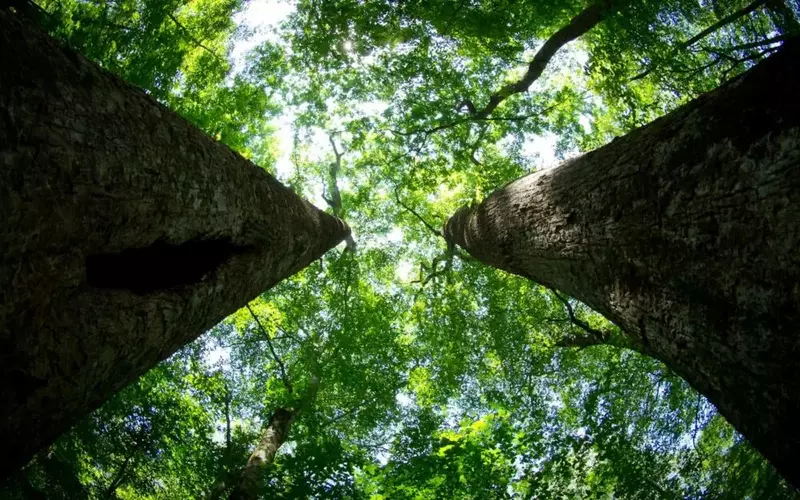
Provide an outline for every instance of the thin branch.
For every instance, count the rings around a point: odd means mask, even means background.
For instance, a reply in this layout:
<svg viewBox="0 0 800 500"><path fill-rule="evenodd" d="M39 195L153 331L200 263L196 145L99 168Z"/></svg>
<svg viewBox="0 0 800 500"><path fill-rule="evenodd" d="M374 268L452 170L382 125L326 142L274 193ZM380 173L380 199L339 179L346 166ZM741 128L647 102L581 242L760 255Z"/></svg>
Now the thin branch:
<svg viewBox="0 0 800 500"><path fill-rule="evenodd" d="M731 47L727 47L725 50L729 51L744 50L755 48L776 43L783 42L794 37L791 35L787 35L783 34L785 35L780 35L770 38L759 41L743 44Z"/></svg>
<svg viewBox="0 0 800 500"><path fill-rule="evenodd" d="M483 117L475 115L477 112L473 103L469 100L464 99L457 107L458 111L465 107L470 111L470 115L459 119L443 123L434 127L427 129L419 129L408 131L402 131L394 129L388 129L391 133L405 137L411 137L416 135L423 134L423 145L432 134L447 129L466 123L477 122L500 122L502 121L515 122L528 120L535 117L547 114L563 103L559 101L548 107L525 115L495 116L487 116ZM582 95L586 95L585 91Z"/></svg>
<svg viewBox="0 0 800 500"><path fill-rule="evenodd" d="M429 230L435 235L443 238L442 232L430 224L421 216L414 210L401 201L398 190L400 189L396 186L394 192L397 203L400 205L400 206L413 215Z"/></svg>
<svg viewBox="0 0 800 500"><path fill-rule="evenodd" d="M548 39L535 55L529 64L526 74L519 80L504 86L498 91L491 95L489 101L485 107L479 110L470 110L472 119L486 119L504 100L515 94L527 92L531 86L541 75L552 58L560 48L591 30L613 11L612 7L616 2L608 0L603 0L588 7L576 16L565 26L560 29ZM474 109L476 107L468 100L463 100L460 106Z"/></svg>
<svg viewBox="0 0 800 500"><path fill-rule="evenodd" d="M751 60L755 60L759 59L772 52L778 49L778 47L769 47L759 52L742 58L732 60L733 64L726 70L725 70L721 76L721 80L726 80L729 74L734 70L741 64L747 61Z"/></svg>
<svg viewBox="0 0 800 500"><path fill-rule="evenodd" d="M117 473L112 481L106 489L104 496L105 499L112 499L115 495L116 490L122 482L125 477L129 465L133 457L134 451L131 454L127 456L123 463L118 470Z"/></svg>
<svg viewBox="0 0 800 500"><path fill-rule="evenodd" d="M184 32L189 39L191 41L197 46L203 49L213 56L216 60L222 64L226 64L226 61L221 58L218 54L206 46L200 41L194 37L192 33L171 13L167 13L167 15L176 25L180 30Z"/></svg>
<svg viewBox="0 0 800 500"><path fill-rule="evenodd" d="M567 346L584 348L592 345L607 344L610 337L610 332L598 330L592 327L586 322L577 317L573 308L568 299L563 298L555 289L549 288L552 293L566 308L569 320L573 325L577 326L587 333L589 336L569 336L555 344L563 347Z"/></svg>
<svg viewBox="0 0 800 500"><path fill-rule="evenodd" d="M431 281L438 277L445 275L450 269L445 268L440 270L430 273L425 279L415 280L411 282L413 284L420 283L422 289Z"/></svg>
<svg viewBox="0 0 800 500"><path fill-rule="evenodd" d="M753 12L766 3L767 0L755 0L755 1L739 10L732 13L718 21L694 36L678 45L675 51L681 51L687 49L710 34L735 21ZM644 78L653 72L660 64L654 63L642 72L630 79L636 81Z"/></svg>
<svg viewBox="0 0 800 500"><path fill-rule="evenodd" d="M140 432L136 443L133 449L127 455L123 463L119 468L113 480L106 489L104 496L107 499L114 498L116 490L121 484L128 472L128 467L138 451L145 446L144 432Z"/></svg>
<svg viewBox="0 0 800 500"><path fill-rule="evenodd" d="M232 396L229 388L226 382L225 387L225 407L226 429L226 440L225 457L227 458L230 456L232 439L231 438L231 410Z"/></svg>
<svg viewBox="0 0 800 500"><path fill-rule="evenodd" d="M263 326L258 318L248 303L246 307L254 320L267 340L268 346L273 358L278 365L283 383L288 393L292 394L292 386L286 372L285 367L279 356L277 354L271 342L269 334Z"/></svg>
<svg viewBox="0 0 800 500"><path fill-rule="evenodd" d="M368 400L362 400L361 402L337 416L331 418L326 421L319 426L322 428L324 428L359 412L368 403L372 401Z"/></svg>
<svg viewBox="0 0 800 500"><path fill-rule="evenodd" d="M473 164L478 167L482 167L483 165L475 156L477 151L480 147L481 142L485 136L488 130L488 126L484 125L481 129L476 139L470 148L469 151L468 157Z"/></svg>
<svg viewBox="0 0 800 500"><path fill-rule="evenodd" d="M727 25L755 11L767 2L767 0L755 0L754 2L726 16L686 41L680 46L681 49L685 49L690 47L707 36Z"/></svg>

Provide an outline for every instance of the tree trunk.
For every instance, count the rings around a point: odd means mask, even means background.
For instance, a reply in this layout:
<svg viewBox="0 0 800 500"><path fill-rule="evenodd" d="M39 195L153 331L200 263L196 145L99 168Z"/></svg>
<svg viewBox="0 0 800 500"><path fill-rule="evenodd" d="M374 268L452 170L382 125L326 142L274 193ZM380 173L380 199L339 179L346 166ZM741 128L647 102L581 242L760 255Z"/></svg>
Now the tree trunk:
<svg viewBox="0 0 800 500"><path fill-rule="evenodd" d="M718 407L719 411L795 486L800 486L800 471L793 460L800 451L800 435L795 428L800 419L800 256L800 67L800 43L791 40L776 54L745 75L606 146L553 169L525 176L497 191L479 205L459 210L446 224L444 236L482 262L531 279L574 296L619 325L645 353L663 361Z"/></svg>
<svg viewBox="0 0 800 500"><path fill-rule="evenodd" d="M278 408L271 416L267 428L262 434L259 442L243 468L229 497L230 500L252 500L258 497L259 486L264 469L273 463L277 451L283 444L296 417L296 412L290 409Z"/></svg>
<svg viewBox="0 0 800 500"><path fill-rule="evenodd" d="M267 466L271 465L279 448L284 444L292 424L296 418L314 404L319 386L319 377L312 376L307 389L297 408L292 409L278 408L271 416L267 427L262 434L259 442L245 465L241 470L238 480L229 497L230 500L253 500L257 498L262 475Z"/></svg>
<svg viewBox="0 0 800 500"><path fill-rule="evenodd" d="M0 9L0 165L0 395L0 440L6 448L0 459L0 476L15 470L104 400L263 291L309 264L350 233L346 225L302 200L261 169L210 138L142 92L59 44L8 11Z"/></svg>

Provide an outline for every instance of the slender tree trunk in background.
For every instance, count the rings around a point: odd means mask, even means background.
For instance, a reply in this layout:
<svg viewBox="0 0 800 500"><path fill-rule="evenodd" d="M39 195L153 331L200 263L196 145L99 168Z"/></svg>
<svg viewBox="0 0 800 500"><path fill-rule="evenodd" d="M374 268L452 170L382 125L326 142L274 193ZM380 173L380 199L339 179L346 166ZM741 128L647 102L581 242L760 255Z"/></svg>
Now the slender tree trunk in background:
<svg viewBox="0 0 800 500"><path fill-rule="evenodd" d="M213 140L137 89L59 44L6 10L0 9L0 254L0 408L1 476L15 470L104 400L263 291L308 265L350 233L345 223L310 206L260 168Z"/></svg>
<svg viewBox="0 0 800 500"><path fill-rule="evenodd" d="M272 464L277 451L283 444L296 417L295 410L280 408L273 412L266 429L261 436L259 442L245 465L241 470L239 477L229 497L230 500L249 500L258 498L258 494L261 478L266 467Z"/></svg>
<svg viewBox="0 0 800 500"><path fill-rule="evenodd" d="M273 412L266 428L262 434L258 443L246 464L241 470L238 479L229 497L230 500L255 500L258 496L261 479L266 468L274 462L275 455L286 439L293 423L303 412L308 410L314 404L319 387L319 377L312 376L306 391L296 408L292 409L279 408Z"/></svg>
<svg viewBox="0 0 800 500"><path fill-rule="evenodd" d="M800 486L800 473L795 460L800 451L800 363L800 122L800 43L794 40L752 71L670 114L599 149L553 169L526 176L497 191L479 205L459 210L445 225L447 241L460 246L482 262L553 287L579 299L620 326L645 353L662 361L708 398L731 423L795 486Z"/></svg>

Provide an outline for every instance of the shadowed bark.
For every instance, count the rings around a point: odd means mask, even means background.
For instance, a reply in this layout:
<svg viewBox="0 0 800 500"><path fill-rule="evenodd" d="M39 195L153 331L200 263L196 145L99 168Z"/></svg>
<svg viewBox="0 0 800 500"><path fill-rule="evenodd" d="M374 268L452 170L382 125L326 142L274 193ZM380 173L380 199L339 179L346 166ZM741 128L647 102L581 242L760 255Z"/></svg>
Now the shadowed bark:
<svg viewBox="0 0 800 500"><path fill-rule="evenodd" d="M0 439L6 448L0 461L0 475L12 472L104 400L263 291L308 265L350 233L345 223L314 208L261 169L204 134L142 92L57 43L10 12L0 9L0 239L0 409Z"/></svg>
<svg viewBox="0 0 800 500"><path fill-rule="evenodd" d="M800 419L800 334L800 99L796 96L800 83L800 43L792 39L775 55L741 77L638 130L556 168L523 177L498 190L477 206L459 210L446 224L444 236L482 262L531 279L575 297L620 326L637 349L664 362L710 400L728 420L795 486L800 486L800 474L794 460L800 448L796 424Z"/></svg>

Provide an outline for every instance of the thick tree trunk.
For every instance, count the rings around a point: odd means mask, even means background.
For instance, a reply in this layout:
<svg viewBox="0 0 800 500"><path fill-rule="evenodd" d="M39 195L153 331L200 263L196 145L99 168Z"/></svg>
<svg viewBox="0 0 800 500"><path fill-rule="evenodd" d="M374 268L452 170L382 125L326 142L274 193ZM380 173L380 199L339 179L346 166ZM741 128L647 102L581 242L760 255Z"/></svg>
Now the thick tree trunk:
<svg viewBox="0 0 800 500"><path fill-rule="evenodd" d="M537 281L574 296L618 324L644 352L663 361L714 403L722 414L796 486L800 485L800 473L794 458L800 451L800 362L800 153L800 45L794 40L754 70L670 114L603 147L553 169L526 176L497 191L479 205L458 211L446 224L445 236L482 262Z"/></svg>
<svg viewBox="0 0 800 500"><path fill-rule="evenodd" d="M263 291L312 262L350 233L345 223L312 207L263 171L223 145L217 143L142 92L67 49L7 11L0 9L0 241L0 409L0 442L4 443L0 475L22 466L36 452L117 391Z"/></svg>

